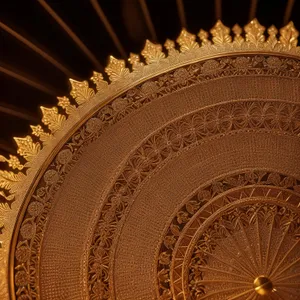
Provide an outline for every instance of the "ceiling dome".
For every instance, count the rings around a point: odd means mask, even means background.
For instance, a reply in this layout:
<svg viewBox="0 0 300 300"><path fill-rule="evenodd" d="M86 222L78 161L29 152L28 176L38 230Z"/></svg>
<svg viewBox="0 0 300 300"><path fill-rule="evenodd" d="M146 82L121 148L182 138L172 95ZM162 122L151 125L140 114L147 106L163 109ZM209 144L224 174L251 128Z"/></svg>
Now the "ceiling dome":
<svg viewBox="0 0 300 300"><path fill-rule="evenodd" d="M298 299L300 282L300 171L299 154L300 144L299 61L300 49L297 45L298 33L292 21L278 31L274 25L266 29L255 19L242 28L237 25L230 29L219 20L210 31L200 30L197 36L183 29L176 40L167 40L163 45L147 40L141 54L131 54L128 62L111 56L104 73L94 72L90 79L83 81L70 79L71 95L58 97L57 106L50 107L42 106L42 122L30 127L32 132L25 137L14 138L18 146L17 154L0 158L7 168L0 171L1 200L0 205L1 248L0 291L1 299L162 299Z"/></svg>

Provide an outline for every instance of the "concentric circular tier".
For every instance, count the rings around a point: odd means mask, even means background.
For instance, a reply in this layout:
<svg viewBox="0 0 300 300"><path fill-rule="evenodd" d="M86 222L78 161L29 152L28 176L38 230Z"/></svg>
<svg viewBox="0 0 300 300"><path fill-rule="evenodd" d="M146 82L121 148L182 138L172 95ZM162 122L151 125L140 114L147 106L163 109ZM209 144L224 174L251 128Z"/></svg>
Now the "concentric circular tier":
<svg viewBox="0 0 300 300"><path fill-rule="evenodd" d="M238 205L208 219L205 223L196 244L193 248L193 253L190 261L188 278L189 288L192 298L199 299L255 299L259 296L266 296L270 299L295 299L299 296L300 270L300 255L299 232L300 217L298 209L290 209L280 204L275 205L259 198L256 203Z"/></svg>
<svg viewBox="0 0 300 300"><path fill-rule="evenodd" d="M14 156L5 160L12 170L2 172L0 184L5 185L5 225L5 250L8 256L4 263L9 268L10 276L4 276L9 282L10 298L19 300L50 299L130 300L135 299L183 300L204 299L299 299L300 251L299 247L300 167L299 153L300 145L299 49L295 45L294 39L297 34L292 24L282 29L279 41L273 29L267 38L263 35L264 28L255 20L245 27L245 37L235 30L233 40L228 28L219 22L212 30L213 39L208 41L205 33L201 32L202 47L195 41L195 37L184 30L179 38L180 52L172 41L167 42L168 58L160 46L147 42L143 53L147 66L136 55L131 74L124 62L112 58L106 71L112 82L108 85L101 74L95 72L90 82L72 81L72 98L59 97L59 107L43 108L43 125L31 127L34 135L16 139L19 146L20 159ZM0 290L7 299L8 292Z"/></svg>

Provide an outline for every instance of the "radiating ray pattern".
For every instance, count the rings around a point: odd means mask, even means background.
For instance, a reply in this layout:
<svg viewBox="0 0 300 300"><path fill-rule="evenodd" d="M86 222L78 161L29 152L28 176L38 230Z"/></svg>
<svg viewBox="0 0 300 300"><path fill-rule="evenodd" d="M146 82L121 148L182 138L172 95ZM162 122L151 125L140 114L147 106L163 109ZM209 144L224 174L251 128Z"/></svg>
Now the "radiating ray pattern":
<svg viewBox="0 0 300 300"><path fill-rule="evenodd" d="M228 209L220 216L212 216L197 242L193 252L189 267L189 288L192 299L299 299L300 287L300 222L299 211L295 208L289 207L282 204L265 203L261 201L254 204L248 204ZM255 284L255 279L262 276L268 283L262 284Z"/></svg>

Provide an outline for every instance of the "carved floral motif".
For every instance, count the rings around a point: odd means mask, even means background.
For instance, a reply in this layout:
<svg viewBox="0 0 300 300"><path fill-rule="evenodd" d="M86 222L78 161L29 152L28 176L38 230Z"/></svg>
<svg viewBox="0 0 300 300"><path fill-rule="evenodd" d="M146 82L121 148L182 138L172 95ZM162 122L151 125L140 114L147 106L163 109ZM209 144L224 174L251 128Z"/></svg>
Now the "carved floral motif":
<svg viewBox="0 0 300 300"><path fill-rule="evenodd" d="M191 298L196 299L210 298L215 300L219 297L247 299L246 297L256 298L258 294L253 285L254 279L263 274L272 284L272 289L265 291L269 299L296 299L299 294L300 245L299 244L300 222L299 210L295 207L288 207L283 203L269 203L264 199L255 203L241 205L229 208L219 216L215 216L203 229L195 245L190 262L188 279Z"/></svg>
<svg viewBox="0 0 300 300"><path fill-rule="evenodd" d="M261 170L250 170L243 172L226 176L201 187L192 193L183 203L181 207L175 215L168 228L164 234L158 256L157 274L158 284L158 290L160 299L164 299L163 295L167 293L176 299L182 295L184 288L184 280L187 278L193 278L188 275L184 279L176 274L176 280L172 279L175 275L171 273L182 274L185 269L183 265L185 252L189 249L188 245L200 227L200 225L227 205L234 203L237 205L245 198L256 197L268 201L269 194L283 203L289 203L297 207L300 201L299 188L300 181L292 177L273 172L269 172ZM190 282L193 297L201 296L205 289L205 283L200 283L200 277L197 266L192 266L191 269L199 277L196 284L194 280ZM162 263L160 259L162 254L169 257L168 262ZM207 243L211 241L210 235L203 234L203 238ZM196 255L197 260L200 265L203 261ZM184 222L178 216L185 215ZM176 262L176 268L172 269L172 263ZM164 272L164 277L162 282L160 274ZM169 246L169 240L172 240L172 247ZM171 291L176 291L175 296Z"/></svg>
<svg viewBox="0 0 300 300"><path fill-rule="evenodd" d="M242 29L237 25L233 26L234 39L232 40L230 29L218 21L215 26L211 29L212 36L211 41L207 32L200 30L198 35L201 41L201 47L196 40L196 36L183 29L177 40L180 47L181 52L175 50L175 42L167 40L165 46L169 53L167 58L162 50L162 45L150 43L148 40L142 53L149 65L159 61L169 69L177 66L178 62L183 62L188 61L190 57L198 57L199 61L203 57L209 54L220 54L231 52L238 52L246 49L250 52L268 51L271 52L285 52L295 54L299 53L299 49L297 45L298 32L295 28L292 22L280 29L280 34L279 41L276 36L277 30L273 25L268 30L269 37L266 42L264 33L265 28L255 19L244 27L246 38L242 38ZM130 75L130 70L125 66L125 62L110 56L109 64L105 70L112 83L120 82L120 86L131 82ZM80 82L70 78L70 82L72 86L71 95L79 106L83 105L91 99L95 94L94 87L87 81ZM66 116L59 114L56 107L51 108L41 108L44 114L42 122L49 127L52 134L61 128ZM33 135L38 136L42 144L35 143L35 156L37 156L41 148L46 145L52 135L38 130L33 125ZM96 91L103 93L108 91L108 83L100 73L94 72L91 80L96 86ZM66 115L76 114L76 107L69 103L68 97L58 97L58 106L64 107ZM139 68L140 76L144 76L144 68L138 55L131 55L132 70L136 72ZM18 143L24 138L16 138L18 145L18 154L28 160L32 159L27 153L24 148L29 147L23 143ZM13 190L0 191L0 195L4 195L8 193L13 197ZM160 69L160 65L156 63L158 70ZM7 180L4 176L3 180Z"/></svg>
<svg viewBox="0 0 300 300"><path fill-rule="evenodd" d="M168 125L163 129L153 135L138 148L129 158L122 171L114 184L105 201L105 205L100 216L98 226L96 227L91 249L89 262L92 266L96 260L101 260L110 255L110 248L103 246L104 252L99 252L96 256L94 248L98 249L101 244L106 245L111 245L117 226L130 203L129 201L134 197L135 191L138 187L156 168L160 164L185 148L195 145L205 138L238 130L248 129L257 130L263 129L279 131L283 130L287 133L296 134L300 133L300 128L296 129L295 124L298 123L296 115L300 119L300 110L293 105L294 115L295 119L290 121L287 127L285 122L280 122L283 118L281 114L286 110L286 104L275 102L251 102L245 102L233 103L203 110L184 117ZM104 285L109 285L109 279L103 272L97 273L91 267L89 270L89 283L92 287L101 281ZM177 224L186 224L189 220L189 213L186 211L179 211L176 216ZM176 242L176 234L167 236L164 240L164 245L168 250L173 249ZM212 186L212 191L217 192L224 192L226 186L220 182L214 182ZM162 279L161 285L168 282L167 277L169 273L163 273L159 271L157 276ZM190 202L188 209L195 212L197 206L201 204ZM111 226L110 234L105 234L106 232L103 226L103 222ZM241 185L241 177L236 182L232 181L235 186ZM173 226L172 231L176 233L179 227ZM164 256L164 262L166 262L166 256Z"/></svg>
<svg viewBox="0 0 300 300"><path fill-rule="evenodd" d="M66 175L79 158L82 146L91 142L109 126L116 123L144 105L167 94L184 88L187 84L191 85L206 80L210 80L225 76L254 75L252 74L275 75L289 77L299 77L299 68L296 61L282 58L282 63L280 70L268 67L265 56L251 55L245 58L250 67L236 68L237 57L221 58L212 61L211 65L219 65L211 72L212 68L203 69L204 62L199 62L163 75L129 90L119 97L117 102L106 105L75 133L56 158L50 165L32 198L31 202L37 201L43 204L43 209L42 213L31 215L27 213L22 223L23 230L18 238L17 248L25 246L31 249L30 259L21 263L16 256L16 267L26 272L30 269L36 269L41 237L43 233L46 217L51 208L51 203L54 194ZM267 130L283 131L293 135L299 133L299 108L295 105L278 102L244 102L234 105L220 106L217 110L211 109L205 112L200 112L179 121L167 127L163 131L152 136L143 147L138 149L143 155L137 155L128 162L120 179L121 187L118 183L107 198L108 204L107 209L101 213L101 219L110 229L110 235L105 237L100 221L95 232L108 246L113 237L115 226L120 220L124 211L128 207L130 198L134 190L156 166L175 153L193 144L206 137L235 130L251 129L256 130L262 129ZM101 292L108 299L110 292L108 282L108 275L104 272L108 267L98 269L93 260L101 254L101 261L106 263L105 257L109 257L109 248L99 249L100 245L93 245L90 255L91 274L90 281L90 287L91 293ZM38 273L38 269L35 273L30 273L30 284L21 288L17 287L18 298L27 296L34 300L38 292L36 277ZM167 241L168 247L173 247L175 241L171 238ZM33 224L39 224L38 228L34 228ZM165 298L170 293L164 292ZM190 210L197 209L191 205ZM184 215L179 217L184 221ZM177 231L174 226L173 231ZM100 277L100 272L104 277ZM27 224L32 225L24 227Z"/></svg>
<svg viewBox="0 0 300 300"><path fill-rule="evenodd" d="M181 51L177 50L174 42L168 41L165 45L169 55L165 58L161 57L163 53L159 45L150 45L147 61L151 64L159 58L162 63L147 66L143 66L138 56L132 56L132 60L135 76L130 77L129 70L122 61L111 58L107 71L115 89L111 89L101 73L94 73L91 79L98 92L104 95L101 99L112 98L117 91L123 90L132 84L132 78L138 82L145 76L152 77L152 83L159 86L157 90L148 87L147 93L141 90L141 85L129 90L121 96L126 102L119 100L113 104L105 105L91 122L85 125L76 132L64 147L72 152L72 159L67 151L50 164L49 168L57 173L49 173L43 178L33 196L31 202L38 201L44 205L44 210L40 214L40 205L31 206L31 214L27 211L22 225L25 241L20 234L17 249L24 247L31 249L31 259L26 262L17 261L16 265L25 271L17 276L19 284L27 273L30 277L28 286L18 286L17 291L18 300L32 299L38 297L38 290L35 279L38 273L36 260L46 218L51 206L51 200L56 188L63 182L64 177L80 156L81 146L92 141L110 125L114 124L135 110L155 99L189 85L206 80L211 80L225 76L254 75L254 74L298 78L300 67L299 60L287 58L269 59L258 54L260 51L272 53L299 55L297 44L298 33L291 22L280 30L279 40L276 36L277 28L269 27L267 42L264 33L264 28L254 19L249 25L245 27L246 38L243 37L243 31L237 24L233 29L233 39L231 43L231 34L225 26L219 22L212 31L212 39L207 32L201 30L198 35L201 41L201 48L195 36L183 30L178 40ZM15 194L24 178L31 161L39 155L40 151L52 137L53 133L61 129L64 122L68 115L75 113L76 107L86 104L95 94L90 82L85 81L79 82L71 79L73 101L65 97L60 97L58 105L65 111L66 115L61 115L57 109L45 110L44 121L48 123L50 132L45 132L42 126L32 126L32 135L24 138L15 138L18 148L19 157L1 158L10 168L8 171L0 170L0 208L10 208ZM172 130L158 141L153 141L154 149L150 148L152 163L159 163L161 158L168 154L170 150L180 149L188 136L183 137L180 129L176 141L170 142L170 137L174 137ZM240 60L234 57L224 58L219 58L208 63L203 67L204 63L197 63L184 68L187 72L178 71L177 75L171 72L153 79L153 77L162 72L189 63L191 58L195 61L207 56L241 52L249 51L249 55ZM267 126L271 130L278 125L269 115L262 114L257 118L250 118L245 115L243 123L258 126ZM286 111L282 110L278 121L280 130L289 130L296 113L291 106ZM106 285L98 281L93 287L92 291L105 299L109 293ZM136 171L136 175L131 177L133 183L142 179L138 173L146 167L142 163ZM230 114L222 122L225 128L233 127ZM0 284L0 295L7 295L6 288L1 279ZM163 299L170 299L170 292L165 290L162 295ZM0 227L0 234L5 230L5 226L1 222ZM196 135L191 133L189 142L196 139ZM32 230L38 222L40 227L37 231ZM206 134L212 130L211 126L206 126ZM7 261L6 257L0 256L0 262ZM197 210L196 206L190 205L189 210ZM7 278L6 274L1 271L1 278ZM262 121L265 117L269 118L270 123ZM35 232L34 238L30 239L30 233ZM222 128L212 122L214 128ZM196 131L194 126L190 126L192 132ZM104 218L111 218L112 212ZM71 104L71 101L76 102L76 106ZM174 233L179 228L173 227ZM244 108L239 112L243 115ZM151 52L155 55L153 61Z"/></svg>

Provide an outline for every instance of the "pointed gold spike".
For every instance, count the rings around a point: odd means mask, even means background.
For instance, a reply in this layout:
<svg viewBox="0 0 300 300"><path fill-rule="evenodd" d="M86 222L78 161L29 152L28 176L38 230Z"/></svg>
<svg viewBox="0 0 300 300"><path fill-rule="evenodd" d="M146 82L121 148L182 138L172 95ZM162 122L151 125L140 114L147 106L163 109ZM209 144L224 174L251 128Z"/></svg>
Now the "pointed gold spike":
<svg viewBox="0 0 300 300"><path fill-rule="evenodd" d="M26 136L25 138L21 138L15 137L14 139L18 147L18 148L17 152L28 161L32 160L39 152L41 148L41 147L40 143L34 143L31 137L32 136Z"/></svg>
<svg viewBox="0 0 300 300"><path fill-rule="evenodd" d="M228 27L224 26L222 22L219 20L218 20L214 27L210 31L213 37L212 39L215 45L222 45L226 44L231 43L232 39L230 35L230 30Z"/></svg>
<svg viewBox="0 0 300 300"><path fill-rule="evenodd" d="M65 97L57 97L58 101L58 106L62 107L68 115L70 115L76 112L76 106L71 104L69 99L68 98L64 96Z"/></svg>
<svg viewBox="0 0 300 300"><path fill-rule="evenodd" d="M13 200L15 191L16 191L15 185L23 179L25 178L25 176L22 172L16 173L8 171L4 171L0 170L0 187L1 189L5 189L7 191L1 191L1 193L0 195L7 199L8 200Z"/></svg>
<svg viewBox="0 0 300 300"><path fill-rule="evenodd" d="M209 37L209 33L206 31L202 29L201 29L198 34L198 36L202 43L202 46L209 45L213 43L208 39Z"/></svg>
<svg viewBox="0 0 300 300"><path fill-rule="evenodd" d="M96 84L96 88L98 92L102 91L106 89L107 89L108 85L108 82L105 80L104 79L102 74L94 71L93 73L93 77L92 75L91 80Z"/></svg>
<svg viewBox="0 0 300 300"><path fill-rule="evenodd" d="M129 74L129 69L125 67L125 61L123 60L119 60L115 58L112 56L110 56L109 63L107 67L105 68L105 72L109 75L109 79L113 82L125 77Z"/></svg>
<svg viewBox="0 0 300 300"><path fill-rule="evenodd" d="M297 47L299 33L294 26L293 22L289 22L287 25L280 29L280 42L283 46L289 50L293 48Z"/></svg>
<svg viewBox="0 0 300 300"><path fill-rule="evenodd" d="M194 40L196 40L196 36L183 29L180 34L178 38L177 39L178 44L179 43L181 52L185 52L192 49L199 48L199 46L197 42Z"/></svg>
<svg viewBox="0 0 300 300"><path fill-rule="evenodd" d="M45 142L51 138L51 135L45 132L44 131L41 125L34 126L32 125L30 126L32 130L32 134L38 137L39 137L39 139L43 142Z"/></svg>
<svg viewBox="0 0 300 300"><path fill-rule="evenodd" d="M40 108L43 114L42 121L45 125L47 125L50 130L52 134L58 130L62 127L62 123L66 120L66 117L65 116L58 113L58 111L57 107L48 108L41 106Z"/></svg>
<svg viewBox="0 0 300 300"><path fill-rule="evenodd" d="M243 31L241 27L237 24L235 24L233 28L232 29L232 30L234 34L234 43L238 45L239 45L243 44L245 40L244 39L241 35Z"/></svg>
<svg viewBox="0 0 300 300"><path fill-rule="evenodd" d="M271 46L271 48L274 48L275 46L278 42L278 40L276 36L278 32L277 28L273 25L269 27L267 31L269 36L267 40L267 44Z"/></svg>
<svg viewBox="0 0 300 300"><path fill-rule="evenodd" d="M9 159L8 159L5 157L1 155L0 156L0 162L7 162L9 167L13 169L15 169L22 170L24 167L25 166L21 164L18 158L18 157L11 155L9 155Z"/></svg>
<svg viewBox="0 0 300 300"><path fill-rule="evenodd" d="M246 34L246 41L251 43L255 45L258 45L264 42L265 41L264 30L265 32L265 27L260 24L257 19L254 19L248 24L244 27Z"/></svg>
<svg viewBox="0 0 300 300"><path fill-rule="evenodd" d="M79 105L81 105L87 101L92 97L93 97L95 93L94 93L93 89L89 88L89 85L87 81L83 81L81 82L71 79L69 79L72 87L72 89L70 93L71 95Z"/></svg>
<svg viewBox="0 0 300 300"><path fill-rule="evenodd" d="M148 40L146 40L145 46L141 53L143 55L146 60L147 64L156 63L160 61L161 59L165 58L165 54L162 51L162 47L160 44L156 44L152 43Z"/></svg>
<svg viewBox="0 0 300 300"><path fill-rule="evenodd" d="M144 66L144 63L140 62L140 56L138 54L130 53L130 56L128 60L132 66L132 69L135 70L136 70L141 67Z"/></svg>
<svg viewBox="0 0 300 300"><path fill-rule="evenodd" d="M174 56L179 54L179 52L180 51L176 50L175 46L175 42L169 39L167 39L164 45L164 46L168 51L168 55L169 57Z"/></svg>

